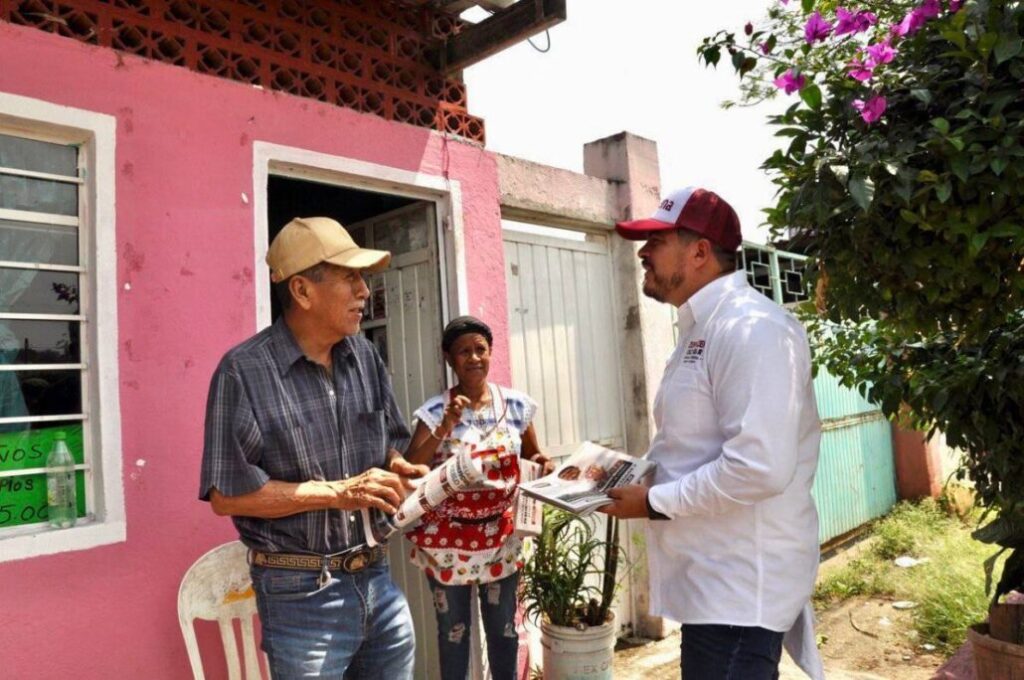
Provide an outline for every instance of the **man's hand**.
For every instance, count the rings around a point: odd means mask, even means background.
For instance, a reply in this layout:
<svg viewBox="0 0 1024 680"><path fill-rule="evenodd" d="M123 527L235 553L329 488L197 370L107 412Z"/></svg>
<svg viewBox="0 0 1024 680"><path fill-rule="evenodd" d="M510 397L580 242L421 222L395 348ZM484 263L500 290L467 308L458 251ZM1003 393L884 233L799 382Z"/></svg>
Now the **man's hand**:
<svg viewBox="0 0 1024 680"><path fill-rule="evenodd" d="M416 487L409 480L422 477L429 473L430 467L424 464L414 464L405 459L396 449L390 449L387 464L387 469L394 474L399 475L406 490L411 490Z"/></svg>
<svg viewBox="0 0 1024 680"><path fill-rule="evenodd" d="M356 476L348 479L330 482L335 492L336 497L332 507L343 510L354 510L373 507L394 515L406 494L405 486L401 477L394 473L377 468L372 468Z"/></svg>
<svg viewBox="0 0 1024 680"><path fill-rule="evenodd" d="M613 503L599 507L598 511L621 519L648 518L647 501L648 487L641 485L628 485L622 487L609 490L607 495L613 499Z"/></svg>

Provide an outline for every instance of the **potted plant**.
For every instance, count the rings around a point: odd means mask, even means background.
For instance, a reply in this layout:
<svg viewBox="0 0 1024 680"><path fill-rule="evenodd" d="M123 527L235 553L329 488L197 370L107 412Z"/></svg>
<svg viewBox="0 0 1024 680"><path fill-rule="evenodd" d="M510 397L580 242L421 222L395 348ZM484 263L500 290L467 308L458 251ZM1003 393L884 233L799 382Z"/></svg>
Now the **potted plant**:
<svg viewBox="0 0 1024 680"><path fill-rule="evenodd" d="M851 386L858 386L894 420L905 408L919 431L943 431L949 445L965 452L959 476L970 480L984 518L975 538L1001 548L984 566L990 579L999 553L1009 552L996 582L989 621L970 630L979 678L1020 678L1024 676L1020 605L1003 598L1024 588L1024 295L1024 37L1024 5L1010 0L855 0L839 3L823 0L766 0L767 20L706 38L697 52L709 66L728 56L741 81L741 103L751 104L770 97L787 97L790 107L768 118L785 142L763 163L778 191L766 215L774 236L811 256L806 273L818 295L808 322L815 339L816 361Z"/></svg>
<svg viewBox="0 0 1024 680"><path fill-rule="evenodd" d="M601 680L612 677L612 660L616 637L616 625L611 607L616 589L620 556L618 519L606 518L603 536L598 534L594 517L586 518L545 506L542 533L535 538L520 575L527 615L540 624L543 651L544 678L551 680L570 678Z"/></svg>

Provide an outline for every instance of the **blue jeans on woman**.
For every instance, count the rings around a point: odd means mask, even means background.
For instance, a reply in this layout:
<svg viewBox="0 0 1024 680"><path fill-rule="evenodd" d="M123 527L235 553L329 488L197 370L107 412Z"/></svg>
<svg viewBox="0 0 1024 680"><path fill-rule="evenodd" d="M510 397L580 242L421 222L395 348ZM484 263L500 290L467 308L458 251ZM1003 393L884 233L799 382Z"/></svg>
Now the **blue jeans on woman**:
<svg viewBox="0 0 1024 680"><path fill-rule="evenodd" d="M778 667L781 657L784 634L763 628L725 625L699 624L682 625L681 661L682 679L687 680L777 680L779 676Z"/></svg>
<svg viewBox="0 0 1024 680"><path fill-rule="evenodd" d="M320 584L320 571L304 571L252 566L251 572L262 628L262 646L268 657L271 676L274 680L291 680L297 678L382 678L404 680L413 676L415 641L410 611L404 595L391 579L386 562L382 560L355 574L334 573L326 584Z"/></svg>
<svg viewBox="0 0 1024 680"><path fill-rule="evenodd" d="M519 573L516 572L500 580L478 586L481 619L485 633L490 671L493 680L517 680L518 652L518 634L515 624ZM442 680L465 680L468 672L470 649L470 612L472 585L445 585L428 576L428 582L433 593L438 629L438 641L441 676Z"/></svg>

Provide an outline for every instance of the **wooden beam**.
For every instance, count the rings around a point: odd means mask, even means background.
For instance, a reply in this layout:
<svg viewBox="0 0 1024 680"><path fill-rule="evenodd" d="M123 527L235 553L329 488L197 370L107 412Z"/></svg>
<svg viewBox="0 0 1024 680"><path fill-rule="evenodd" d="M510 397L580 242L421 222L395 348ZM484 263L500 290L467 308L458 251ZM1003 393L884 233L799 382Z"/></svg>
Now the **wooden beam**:
<svg viewBox="0 0 1024 680"><path fill-rule="evenodd" d="M555 25L567 19L566 0L520 0L482 21L467 28L448 39L438 52L438 69L446 75L459 71Z"/></svg>

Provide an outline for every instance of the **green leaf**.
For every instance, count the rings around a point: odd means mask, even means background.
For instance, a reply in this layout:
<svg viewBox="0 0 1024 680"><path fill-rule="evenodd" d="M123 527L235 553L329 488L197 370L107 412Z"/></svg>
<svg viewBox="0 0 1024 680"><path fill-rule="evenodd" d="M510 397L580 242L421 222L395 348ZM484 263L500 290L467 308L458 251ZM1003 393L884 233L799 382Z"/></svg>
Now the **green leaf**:
<svg viewBox="0 0 1024 680"><path fill-rule="evenodd" d="M900 216L907 222L911 224L916 224L920 222L920 218L917 214L910 210L904 209L900 209Z"/></svg>
<svg viewBox="0 0 1024 680"><path fill-rule="evenodd" d="M937 182L939 178L937 174L929 170L921 170L918 174L917 179L921 182L929 182L927 183Z"/></svg>
<svg viewBox="0 0 1024 680"><path fill-rule="evenodd" d="M1020 37L1016 35L1005 34L1001 34L994 47L994 55L996 59L996 63L1000 64L1020 54L1024 45Z"/></svg>
<svg viewBox="0 0 1024 680"><path fill-rule="evenodd" d="M969 166L969 159L965 154L960 154L951 161L950 166L954 174L962 181L966 183L968 180L970 175Z"/></svg>
<svg viewBox="0 0 1024 680"><path fill-rule="evenodd" d="M978 41L978 49L983 57L987 57L988 55L999 40L999 35L989 31L981 36Z"/></svg>
<svg viewBox="0 0 1024 680"><path fill-rule="evenodd" d="M811 84L806 86L800 91L800 95L804 102L813 110L820 110L822 102L822 96L820 88L816 84Z"/></svg>
<svg viewBox="0 0 1024 680"><path fill-rule="evenodd" d="M1021 536L1024 531L1011 517L1002 516L997 518L988 524L972 532L971 537L982 543L1000 545L1006 547L1014 547L1022 545Z"/></svg>
<svg viewBox="0 0 1024 680"><path fill-rule="evenodd" d="M814 9L815 0L802 0L802 9L805 14L809 13Z"/></svg>
<svg viewBox="0 0 1024 680"><path fill-rule="evenodd" d="M719 47L715 46L704 50L702 54L704 60L707 65L716 67L720 60L721 55L721 51Z"/></svg>
<svg viewBox="0 0 1024 680"><path fill-rule="evenodd" d="M1015 223L1007 221L1002 221L988 231L990 237L997 238L1018 237L1024 234L1024 227Z"/></svg>
<svg viewBox="0 0 1024 680"><path fill-rule="evenodd" d="M941 34L944 38L962 50L966 49L967 38L963 31L952 28L947 30L943 30Z"/></svg>
<svg viewBox="0 0 1024 680"><path fill-rule="evenodd" d="M971 238L969 244L969 253L971 257L975 257L979 254L986 244L990 234L986 232L980 232L974 234Z"/></svg>
<svg viewBox="0 0 1024 680"><path fill-rule="evenodd" d="M956 150L961 151L963 150L965 145L963 139L959 137L949 137L947 140Z"/></svg>
<svg viewBox="0 0 1024 680"><path fill-rule="evenodd" d="M952 185L948 178L943 181L943 182L936 184L935 189L936 196L941 203L946 203L950 197L952 192Z"/></svg>
<svg viewBox="0 0 1024 680"><path fill-rule="evenodd" d="M873 182L870 178L862 177L854 177L849 180L848 187L851 195L854 200L861 209L866 212L868 211L874 198L875 186Z"/></svg>
<svg viewBox="0 0 1024 680"><path fill-rule="evenodd" d="M911 95L926 105L929 105L932 101L933 97L931 92L927 89L921 88L911 89Z"/></svg>
<svg viewBox="0 0 1024 680"><path fill-rule="evenodd" d="M997 157L992 159L990 163L990 167L994 173L998 176L1002 175L1008 164L1008 160L1002 157Z"/></svg>
<svg viewBox="0 0 1024 680"><path fill-rule="evenodd" d="M931 120L931 125L937 129L941 134L946 135L949 133L950 126L948 121L945 118L939 117Z"/></svg>

